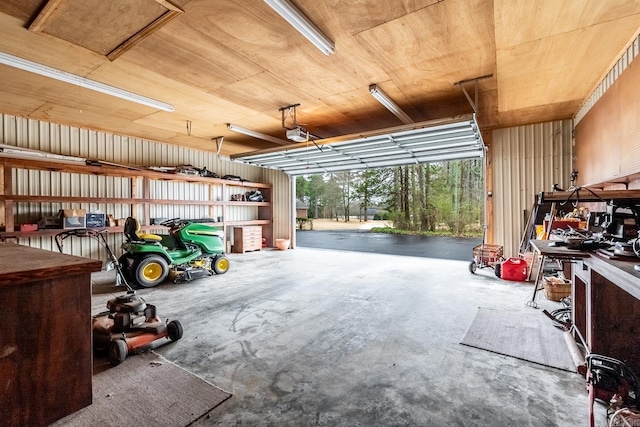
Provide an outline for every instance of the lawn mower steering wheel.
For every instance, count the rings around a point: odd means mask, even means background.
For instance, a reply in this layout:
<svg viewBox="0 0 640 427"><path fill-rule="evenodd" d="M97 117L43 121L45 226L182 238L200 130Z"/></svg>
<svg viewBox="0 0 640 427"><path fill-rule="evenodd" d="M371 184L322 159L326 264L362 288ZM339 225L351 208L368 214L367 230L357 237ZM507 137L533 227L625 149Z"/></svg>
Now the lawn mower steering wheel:
<svg viewBox="0 0 640 427"><path fill-rule="evenodd" d="M177 221L181 219L178 217L176 218L174 218L166 220L161 222L160 225L167 227L173 227Z"/></svg>

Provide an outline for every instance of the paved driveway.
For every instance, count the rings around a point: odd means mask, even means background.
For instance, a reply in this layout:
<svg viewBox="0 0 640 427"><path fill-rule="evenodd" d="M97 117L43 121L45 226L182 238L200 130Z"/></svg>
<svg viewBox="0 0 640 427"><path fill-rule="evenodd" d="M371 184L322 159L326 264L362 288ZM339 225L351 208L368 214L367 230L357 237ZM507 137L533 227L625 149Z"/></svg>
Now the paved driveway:
<svg viewBox="0 0 640 427"><path fill-rule="evenodd" d="M472 260L473 247L482 243L482 238L466 238L423 236L401 235L378 233L360 230L318 231L304 231L297 231L296 238L298 246L302 247L362 252L400 255L455 260Z"/></svg>

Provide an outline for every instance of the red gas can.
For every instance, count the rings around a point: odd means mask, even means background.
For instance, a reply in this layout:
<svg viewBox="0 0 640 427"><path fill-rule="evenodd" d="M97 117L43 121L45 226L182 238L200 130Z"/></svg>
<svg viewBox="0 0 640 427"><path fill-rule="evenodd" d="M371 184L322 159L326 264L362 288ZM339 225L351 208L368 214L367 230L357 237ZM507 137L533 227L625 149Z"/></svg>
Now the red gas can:
<svg viewBox="0 0 640 427"><path fill-rule="evenodd" d="M505 280L516 281L526 281L528 274L528 266L527 262L523 259L519 258L509 258L501 263L500 273L500 277Z"/></svg>

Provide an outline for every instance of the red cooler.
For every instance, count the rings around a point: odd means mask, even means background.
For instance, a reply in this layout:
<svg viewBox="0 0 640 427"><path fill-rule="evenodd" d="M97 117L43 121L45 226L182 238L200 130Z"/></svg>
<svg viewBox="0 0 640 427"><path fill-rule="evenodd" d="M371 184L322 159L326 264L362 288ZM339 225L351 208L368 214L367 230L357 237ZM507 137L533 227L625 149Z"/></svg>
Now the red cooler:
<svg viewBox="0 0 640 427"><path fill-rule="evenodd" d="M523 259L519 258L509 258L501 263L500 273L500 277L505 280L525 282L527 280L528 272L528 266L527 262Z"/></svg>

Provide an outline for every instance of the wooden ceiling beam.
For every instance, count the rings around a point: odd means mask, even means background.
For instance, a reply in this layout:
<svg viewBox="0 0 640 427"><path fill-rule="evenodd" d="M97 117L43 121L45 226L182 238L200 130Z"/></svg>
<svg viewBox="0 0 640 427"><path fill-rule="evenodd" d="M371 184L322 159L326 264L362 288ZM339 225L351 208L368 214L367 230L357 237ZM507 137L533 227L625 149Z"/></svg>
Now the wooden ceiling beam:
<svg viewBox="0 0 640 427"><path fill-rule="evenodd" d="M109 60L112 61L116 59L146 38L171 21L185 12L174 6L154 21L111 51L106 55ZM169 3L165 1L157 0L156 1L166 7Z"/></svg>

